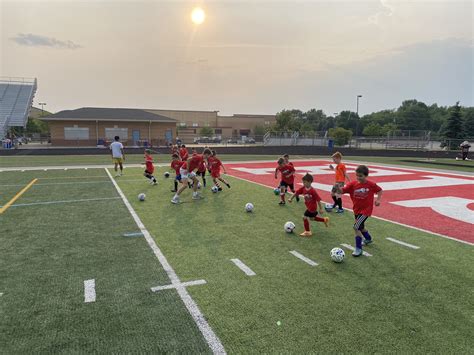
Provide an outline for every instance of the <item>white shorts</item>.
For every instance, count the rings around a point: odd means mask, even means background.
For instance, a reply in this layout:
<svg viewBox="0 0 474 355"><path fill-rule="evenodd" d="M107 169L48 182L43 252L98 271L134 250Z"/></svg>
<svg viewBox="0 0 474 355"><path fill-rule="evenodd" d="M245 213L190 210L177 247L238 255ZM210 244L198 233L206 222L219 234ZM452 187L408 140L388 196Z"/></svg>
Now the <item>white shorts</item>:
<svg viewBox="0 0 474 355"><path fill-rule="evenodd" d="M191 179L195 177L197 175L193 172L189 173L187 169L185 169L181 168L180 171L181 179Z"/></svg>

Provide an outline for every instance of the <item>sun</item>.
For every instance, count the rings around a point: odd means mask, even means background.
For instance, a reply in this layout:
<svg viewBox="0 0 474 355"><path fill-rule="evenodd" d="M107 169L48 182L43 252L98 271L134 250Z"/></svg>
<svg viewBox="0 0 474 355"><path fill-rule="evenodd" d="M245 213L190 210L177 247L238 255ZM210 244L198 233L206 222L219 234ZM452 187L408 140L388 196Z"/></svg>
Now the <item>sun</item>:
<svg viewBox="0 0 474 355"><path fill-rule="evenodd" d="M202 24L205 20L205 15L206 17L204 10L201 8L197 7L193 9L191 15L191 19L194 24L198 25Z"/></svg>

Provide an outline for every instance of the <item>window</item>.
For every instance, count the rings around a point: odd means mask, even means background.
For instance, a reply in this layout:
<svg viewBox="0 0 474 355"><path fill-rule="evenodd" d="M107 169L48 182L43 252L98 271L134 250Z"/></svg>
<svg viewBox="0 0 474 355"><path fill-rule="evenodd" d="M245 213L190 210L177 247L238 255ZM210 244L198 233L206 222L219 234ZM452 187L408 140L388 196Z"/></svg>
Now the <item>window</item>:
<svg viewBox="0 0 474 355"><path fill-rule="evenodd" d="M65 140L88 140L89 138L89 128L80 128L76 126L72 127L64 127L64 136Z"/></svg>
<svg viewBox="0 0 474 355"><path fill-rule="evenodd" d="M192 127L199 127L199 124L198 123L194 123L193 122Z"/></svg>
<svg viewBox="0 0 474 355"><path fill-rule="evenodd" d="M181 127L186 127L187 123L186 125L186 122L180 122L179 125Z"/></svg>
<svg viewBox="0 0 474 355"><path fill-rule="evenodd" d="M270 125L270 121L265 121L264 124L266 125Z"/></svg>
<svg viewBox="0 0 474 355"><path fill-rule="evenodd" d="M218 135L222 134L222 129L215 129L215 134L220 134Z"/></svg>
<svg viewBox="0 0 474 355"><path fill-rule="evenodd" d="M105 138L108 140L113 140L115 136L119 136L121 140L127 140L128 136L128 128L119 128L116 127L112 128L105 128Z"/></svg>

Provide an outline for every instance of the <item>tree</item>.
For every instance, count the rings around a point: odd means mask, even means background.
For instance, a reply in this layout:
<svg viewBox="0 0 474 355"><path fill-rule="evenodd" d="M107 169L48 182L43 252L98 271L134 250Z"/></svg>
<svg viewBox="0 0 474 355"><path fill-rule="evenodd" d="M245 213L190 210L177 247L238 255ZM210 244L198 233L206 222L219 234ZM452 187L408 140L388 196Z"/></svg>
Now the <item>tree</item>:
<svg viewBox="0 0 474 355"><path fill-rule="evenodd" d="M465 138L469 138L474 137L474 108L469 108L464 110L464 114L463 125L464 130Z"/></svg>
<svg viewBox="0 0 474 355"><path fill-rule="evenodd" d="M200 136L205 137L212 137L214 134L214 130L210 127L202 127L199 131Z"/></svg>
<svg viewBox="0 0 474 355"><path fill-rule="evenodd" d="M336 145L340 145L340 146L348 144L348 143L352 136L352 131L350 130L345 129L341 127L336 127L338 128L333 128L329 129L329 137L335 140Z"/></svg>
<svg viewBox="0 0 474 355"><path fill-rule="evenodd" d="M371 123L365 127L363 131L363 135L366 136L379 137L383 135L383 128L377 123Z"/></svg>
<svg viewBox="0 0 474 355"><path fill-rule="evenodd" d="M345 129L351 130L354 133L356 133L357 122L359 119L357 113L349 111L343 111L336 117L335 124L336 122L336 127L341 127ZM359 124L359 131L360 133L362 127Z"/></svg>
<svg viewBox="0 0 474 355"><path fill-rule="evenodd" d="M396 115L396 123L398 127L402 130L430 130L431 120L430 113L427 105L422 102L418 102L417 100L405 100L402 104L398 109Z"/></svg>
<svg viewBox="0 0 474 355"><path fill-rule="evenodd" d="M458 144L455 140L461 140L463 137L463 121L461 115L461 108L458 101L456 105L450 108L450 114L448 118L444 135L446 138L451 140L449 148L455 150Z"/></svg>
<svg viewBox="0 0 474 355"><path fill-rule="evenodd" d="M256 125L253 130L254 135L257 136L264 136L267 130L263 125Z"/></svg>

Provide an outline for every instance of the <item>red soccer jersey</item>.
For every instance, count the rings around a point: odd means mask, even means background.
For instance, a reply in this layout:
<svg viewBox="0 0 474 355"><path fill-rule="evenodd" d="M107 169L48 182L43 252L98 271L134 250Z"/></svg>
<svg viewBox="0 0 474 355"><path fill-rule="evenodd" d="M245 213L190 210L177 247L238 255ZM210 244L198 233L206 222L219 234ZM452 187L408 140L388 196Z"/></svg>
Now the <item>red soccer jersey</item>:
<svg viewBox="0 0 474 355"><path fill-rule="evenodd" d="M198 168L198 172L200 172L201 173L206 171L206 165L204 160L202 160L202 162L200 164Z"/></svg>
<svg viewBox="0 0 474 355"><path fill-rule="evenodd" d="M146 169L148 172L153 173L154 171L153 158L150 156L145 156L145 161Z"/></svg>
<svg viewBox="0 0 474 355"><path fill-rule="evenodd" d="M186 148L182 148L179 150L179 154L181 158L181 160L185 161L189 158L189 154L187 149Z"/></svg>
<svg viewBox="0 0 474 355"><path fill-rule="evenodd" d="M355 215L360 214L368 216L371 216L373 210L374 200L374 195L382 190L375 182L369 181L368 180L364 183L360 183L357 181L352 181L349 183L342 189L343 193L349 193L353 203L353 209Z"/></svg>
<svg viewBox="0 0 474 355"><path fill-rule="evenodd" d="M288 165L278 166L277 169L281 174L281 177L282 181L288 184L293 184L294 182L294 174L295 170L293 165L291 164L286 164Z"/></svg>
<svg viewBox="0 0 474 355"><path fill-rule="evenodd" d="M193 172L194 170L199 168L199 167L203 161L203 155L197 154L191 157L188 162L188 170L189 172Z"/></svg>
<svg viewBox="0 0 474 355"><path fill-rule="evenodd" d="M296 191L295 195L298 196L303 195L304 197L305 204L307 208L308 211L312 212L316 212L317 210L317 206L319 201L321 201L321 198L317 192L313 187L307 188L303 186L304 187L302 187Z"/></svg>
<svg viewBox="0 0 474 355"><path fill-rule="evenodd" d="M222 162L216 157L209 157L208 159L208 163L210 167L212 173L213 172L219 172L222 165Z"/></svg>
<svg viewBox="0 0 474 355"><path fill-rule="evenodd" d="M180 170L182 167L186 167L187 163L186 161L173 160L171 163L171 168L175 170L176 174L178 175L180 174Z"/></svg>

